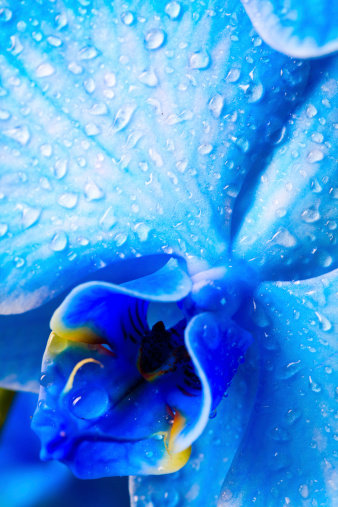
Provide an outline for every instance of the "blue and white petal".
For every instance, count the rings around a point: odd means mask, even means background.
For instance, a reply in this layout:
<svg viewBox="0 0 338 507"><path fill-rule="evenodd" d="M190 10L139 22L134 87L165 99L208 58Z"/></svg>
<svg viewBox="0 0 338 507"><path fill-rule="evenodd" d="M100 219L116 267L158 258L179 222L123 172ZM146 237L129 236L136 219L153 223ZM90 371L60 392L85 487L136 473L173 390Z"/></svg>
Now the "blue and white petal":
<svg viewBox="0 0 338 507"><path fill-rule="evenodd" d="M290 0L286 2L282 0L241 0L255 28L265 42L278 51L297 58L306 58L323 56L338 50L338 7L335 1L329 0Z"/></svg>
<svg viewBox="0 0 338 507"><path fill-rule="evenodd" d="M262 506L286 503L292 505L336 505L338 500L337 491L337 402L338 342L337 338L338 320L338 270L328 274L302 282L264 283L256 291L252 315L256 324L251 326L259 342L262 366L256 400L247 431L227 477L219 505L232 507L252 504Z"/></svg>
<svg viewBox="0 0 338 507"><path fill-rule="evenodd" d="M0 38L0 66L1 264L1 313L19 313L36 307L79 282L79 273L92 273L102 266L120 259L163 252L184 254L192 266L203 257L205 270L227 252L230 235L230 219L235 198L249 169L296 105L307 82L308 65L276 53L264 44L253 30L244 9L237 0L189 3L117 2L108 4L102 0L81 3L60 1L47 5L36 3L27 6L10 0L2 12Z"/></svg>
<svg viewBox="0 0 338 507"><path fill-rule="evenodd" d="M279 280L305 279L330 271L338 266L338 251L336 237L336 230L338 222L338 174L337 170L338 144L338 85L338 58L335 56L323 61L312 62L307 94L303 103L282 130L280 143L273 154L264 172L256 174L256 178L243 194L242 209L235 217L238 223L240 216L242 221L233 245L234 254L252 266L263 280L273 279Z"/></svg>

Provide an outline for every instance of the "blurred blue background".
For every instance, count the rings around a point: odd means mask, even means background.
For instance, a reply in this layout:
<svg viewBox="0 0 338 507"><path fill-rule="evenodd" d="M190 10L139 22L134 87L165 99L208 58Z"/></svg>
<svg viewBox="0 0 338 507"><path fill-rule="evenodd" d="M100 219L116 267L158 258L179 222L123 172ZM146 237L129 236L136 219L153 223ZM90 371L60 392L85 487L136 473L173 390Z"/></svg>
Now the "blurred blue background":
<svg viewBox="0 0 338 507"><path fill-rule="evenodd" d="M89 481L80 480L74 477L65 466L57 462L41 462L39 458L40 443L37 437L30 428L30 424L37 402L37 395L28 393L21 393L16 395L0 435L0 507L73 507L77 506L86 507L112 507L129 507L128 481L126 477L120 478L116 477Z"/></svg>

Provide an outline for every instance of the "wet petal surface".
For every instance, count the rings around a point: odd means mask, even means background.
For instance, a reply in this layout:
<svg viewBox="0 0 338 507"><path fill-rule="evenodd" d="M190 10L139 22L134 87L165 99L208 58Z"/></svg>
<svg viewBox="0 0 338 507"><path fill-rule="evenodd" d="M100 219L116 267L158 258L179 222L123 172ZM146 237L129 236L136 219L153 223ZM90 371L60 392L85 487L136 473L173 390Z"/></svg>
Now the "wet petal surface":
<svg viewBox="0 0 338 507"><path fill-rule="evenodd" d="M338 258L336 231L338 220L338 175L337 171L338 121L337 107L338 103L338 61L336 56L326 60L312 63L308 88L303 103L283 129L280 145L271 156L263 172L259 172L255 183L243 193L242 208L237 207L238 214L235 220L241 217L243 221L235 238L233 248L234 254L245 260L260 273L261 279L289 280L310 278L337 268Z"/></svg>
<svg viewBox="0 0 338 507"><path fill-rule="evenodd" d="M0 93L1 221L0 229L2 262L1 312L18 313L35 307L79 281L78 273L91 272L122 257L176 251L186 255L192 265L195 258L205 258L205 269L227 251L230 229L230 218L234 200L251 165L294 108L307 81L308 65L276 53L265 45L252 29L250 21L238 1L202 3L178 3L175 10L171 10L171 3L156 5L147 2L109 6L99 0L83 4L76 2L58 2L46 5L9 4L8 15L1 19Z"/></svg>
<svg viewBox="0 0 338 507"><path fill-rule="evenodd" d="M291 283L264 283L257 289L252 314L256 327L255 333L259 341L262 366L256 400L248 428L225 482L219 505L224 506L248 505L254 500L258 506L274 505L286 501L295 505L305 505L309 502L321 505L334 505L337 501L337 377L337 304L338 274L337 270L329 274L306 281Z"/></svg>

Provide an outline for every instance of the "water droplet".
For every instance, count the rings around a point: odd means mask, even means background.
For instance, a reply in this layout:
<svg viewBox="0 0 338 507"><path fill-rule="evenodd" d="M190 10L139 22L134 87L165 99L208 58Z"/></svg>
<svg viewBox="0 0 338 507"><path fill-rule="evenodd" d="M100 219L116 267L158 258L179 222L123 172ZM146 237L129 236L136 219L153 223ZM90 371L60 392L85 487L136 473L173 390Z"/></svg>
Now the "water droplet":
<svg viewBox="0 0 338 507"><path fill-rule="evenodd" d="M306 210L302 213L302 219L307 223L313 223L317 221L321 218L321 216L317 209L313 207Z"/></svg>
<svg viewBox="0 0 338 507"><path fill-rule="evenodd" d="M292 410L291 408L285 415L285 422L290 426L297 422L301 416L301 412L297 409Z"/></svg>
<svg viewBox="0 0 338 507"><path fill-rule="evenodd" d="M75 75L78 75L82 73L83 72L83 68L79 65L74 62L72 62L68 65L68 69Z"/></svg>
<svg viewBox="0 0 338 507"><path fill-rule="evenodd" d="M311 105L309 105L306 112L308 118L310 118L310 119L314 117L317 113L318 112L315 106Z"/></svg>
<svg viewBox="0 0 338 507"><path fill-rule="evenodd" d="M302 365L300 360L297 361L289 363L282 368L281 368L279 372L278 377L283 380L287 380L291 378L297 374L302 368Z"/></svg>
<svg viewBox="0 0 338 507"><path fill-rule="evenodd" d="M300 494L304 499L308 498L309 494L309 489L307 485L305 484L306 485L301 485L299 489Z"/></svg>
<svg viewBox="0 0 338 507"><path fill-rule="evenodd" d="M84 86L86 91L91 94L95 91L96 87L94 80L92 78L88 78L90 79L84 81Z"/></svg>
<svg viewBox="0 0 338 507"><path fill-rule="evenodd" d="M85 194L86 198L90 201L95 200L99 200L103 198L105 194L102 189L99 188L94 182L90 180L86 185L85 188Z"/></svg>
<svg viewBox="0 0 338 507"><path fill-rule="evenodd" d="M85 131L88 136L95 136L99 134L101 132L98 126L94 123L87 123L85 127Z"/></svg>
<svg viewBox="0 0 338 507"><path fill-rule="evenodd" d="M52 155L52 146L49 144L45 144L40 147L40 151L42 155L48 158Z"/></svg>
<svg viewBox="0 0 338 507"><path fill-rule="evenodd" d="M118 110L118 111L115 117L114 123L112 128L114 132L118 132L125 128L129 123L134 112L134 107L130 105L127 105Z"/></svg>
<svg viewBox="0 0 338 507"><path fill-rule="evenodd" d="M316 315L319 321L321 329L325 332L327 332L331 330L332 326L332 324L329 319L322 314L318 312L315 312Z"/></svg>
<svg viewBox="0 0 338 507"><path fill-rule="evenodd" d="M174 125L181 122L191 120L193 116L193 114L192 112L188 110L185 110L180 113L181 114L176 115L176 114L169 115L166 121L166 124L170 125Z"/></svg>
<svg viewBox="0 0 338 507"><path fill-rule="evenodd" d="M144 223L139 223L135 226L135 230L138 236L140 241L143 242L147 240L149 235L150 227Z"/></svg>
<svg viewBox="0 0 338 507"><path fill-rule="evenodd" d="M232 83L237 82L240 77L241 72L240 69L236 68L231 68L226 78L226 81Z"/></svg>
<svg viewBox="0 0 338 507"><path fill-rule="evenodd" d="M63 251L66 247L68 243L68 238L66 233L62 231L56 234L55 234L51 242L50 246L53 251L58 252Z"/></svg>
<svg viewBox="0 0 338 507"><path fill-rule="evenodd" d="M79 60L90 60L94 58L98 55L98 51L92 46L88 46L84 48L79 52L78 57Z"/></svg>
<svg viewBox="0 0 338 507"><path fill-rule="evenodd" d="M147 453L146 451L146 456L150 458L151 457L153 456L153 452L152 451L148 451Z"/></svg>
<svg viewBox="0 0 338 507"><path fill-rule="evenodd" d="M213 97L212 97L209 103L209 109L214 118L219 118L222 112L224 105L224 97L218 94L217 94Z"/></svg>
<svg viewBox="0 0 338 507"><path fill-rule="evenodd" d="M18 268L22 267L25 263L24 259L19 257L15 257L14 260L15 266Z"/></svg>
<svg viewBox="0 0 338 507"><path fill-rule="evenodd" d="M312 391L316 393L317 393L321 392L321 388L319 384L318 384L313 380L311 376L309 376L309 386Z"/></svg>
<svg viewBox="0 0 338 507"><path fill-rule="evenodd" d="M151 69L149 70L144 72L138 76L139 81L146 85L150 87L156 87L158 83L158 79L153 69Z"/></svg>
<svg viewBox="0 0 338 507"><path fill-rule="evenodd" d="M198 147L198 152L202 155L206 155L210 154L213 149L213 145L209 143L205 144L203 144Z"/></svg>
<svg viewBox="0 0 338 507"><path fill-rule="evenodd" d="M2 237L7 233L8 229L8 225L4 223L0 223L0 237Z"/></svg>
<svg viewBox="0 0 338 507"><path fill-rule="evenodd" d="M274 242L279 245L288 248L295 246L297 242L296 238L292 235L290 233L286 228L281 227L273 237Z"/></svg>
<svg viewBox="0 0 338 507"><path fill-rule="evenodd" d="M116 246L118 247L122 246L126 241L127 239L127 235L123 233L119 233L121 234L117 234L116 238L115 236Z"/></svg>
<svg viewBox="0 0 338 507"><path fill-rule="evenodd" d="M161 29L153 29L148 32L145 37L145 44L147 49L150 50L154 50L158 49L163 46L165 39L165 32Z"/></svg>
<svg viewBox="0 0 338 507"><path fill-rule="evenodd" d="M59 205L65 208L70 209L74 209L77 204L78 198L77 194L71 193L64 193L59 197L57 201Z"/></svg>
<svg viewBox="0 0 338 507"><path fill-rule="evenodd" d="M104 80L107 87L112 87L116 85L116 77L114 73L109 72L107 73L106 74Z"/></svg>
<svg viewBox="0 0 338 507"><path fill-rule="evenodd" d="M16 141L23 146L27 145L27 144L30 139L30 133L27 126L20 126L9 130L3 131L2 132L4 135Z"/></svg>
<svg viewBox="0 0 338 507"><path fill-rule="evenodd" d="M57 179L61 179L66 175L68 168L68 160L64 158L59 160L58 159L54 166L53 173L54 171L54 175Z"/></svg>
<svg viewBox="0 0 338 507"><path fill-rule="evenodd" d="M19 204L18 208L21 209L22 215L22 224L24 229L28 229L38 221L42 210L39 208L32 207L25 205L24 206L20 205Z"/></svg>
<svg viewBox="0 0 338 507"><path fill-rule="evenodd" d="M59 37L53 36L48 36L47 39L48 43L54 47L60 47L62 45L62 41Z"/></svg>
<svg viewBox="0 0 338 507"><path fill-rule="evenodd" d="M109 398L107 392L103 388L95 387L89 387L88 389L84 389L77 392L73 398L72 403L71 410L73 414L81 419L92 419L97 418L101 416L105 413L109 406Z"/></svg>
<svg viewBox="0 0 338 507"><path fill-rule="evenodd" d="M9 112L4 110L0 109L0 120L5 120L9 119L11 115L10 114Z"/></svg>
<svg viewBox="0 0 338 507"><path fill-rule="evenodd" d="M195 69L203 70L208 68L211 62L209 54L203 49L192 54L189 59L189 64L190 68Z"/></svg>
<svg viewBox="0 0 338 507"><path fill-rule="evenodd" d="M134 20L134 14L130 11L126 11L121 14L121 20L125 25L129 26L133 24Z"/></svg>
<svg viewBox="0 0 338 507"><path fill-rule="evenodd" d="M168 15L171 20L175 20L179 17L181 10L181 5L176 1L171 1L166 4L164 9L166 14Z"/></svg>
<svg viewBox="0 0 338 507"><path fill-rule="evenodd" d="M6 8L0 8L0 22L8 22L12 17L12 12L10 9Z"/></svg>
<svg viewBox="0 0 338 507"><path fill-rule="evenodd" d="M20 41L18 36L13 36L10 36L11 46L9 49L14 56L18 55L19 54L23 51L23 47Z"/></svg>
<svg viewBox="0 0 338 507"><path fill-rule="evenodd" d="M324 137L323 134L316 132L312 134L311 137L312 140L317 143L320 144L324 141Z"/></svg>
<svg viewBox="0 0 338 507"><path fill-rule="evenodd" d="M217 409L215 409L211 411L209 415L209 419L214 419L217 415Z"/></svg>
<svg viewBox="0 0 338 507"><path fill-rule="evenodd" d="M51 64L47 63L45 63L38 66L38 68L36 70L36 74L38 78L47 77L52 75L55 73L55 69L54 68Z"/></svg>
<svg viewBox="0 0 338 507"><path fill-rule="evenodd" d="M93 105L93 107L88 111L93 115L97 115L95 116L107 114L106 113L108 112L107 107L104 103L100 102L102 103L97 103Z"/></svg>
<svg viewBox="0 0 338 507"><path fill-rule="evenodd" d="M311 151L310 151L307 157L307 159L309 162L310 163L315 163L320 161L323 160L324 156L323 152L321 150L315 149Z"/></svg>
<svg viewBox="0 0 338 507"><path fill-rule="evenodd" d="M250 87L246 90L246 96L249 103L255 103L259 101L263 96L264 90L263 86L260 82L256 84L248 86Z"/></svg>

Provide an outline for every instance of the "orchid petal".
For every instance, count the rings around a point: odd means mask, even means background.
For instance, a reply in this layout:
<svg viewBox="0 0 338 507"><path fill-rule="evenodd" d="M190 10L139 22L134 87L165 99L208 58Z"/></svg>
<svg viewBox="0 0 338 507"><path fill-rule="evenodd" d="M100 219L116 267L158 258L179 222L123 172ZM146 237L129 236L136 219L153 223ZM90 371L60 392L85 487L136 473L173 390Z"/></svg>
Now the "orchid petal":
<svg viewBox="0 0 338 507"><path fill-rule="evenodd" d="M177 260L171 259L163 268L151 275L119 285L115 285L102 282L90 282L76 287L66 298L53 315L51 322L51 327L54 332L65 338L86 341L108 340L109 344L115 344L115 340L130 330L131 326L137 326L141 325L137 321L144 318L142 314L146 311L147 305L139 309L139 297L142 301L173 302L181 300L189 293L192 283L187 274L180 268ZM135 330L131 330L131 334L135 334ZM136 323L131 322L133 319Z"/></svg>
<svg viewBox="0 0 338 507"><path fill-rule="evenodd" d="M28 6L9 2L1 19L0 95L1 233L2 272L1 283L1 313L19 313L36 307L78 283L84 272L90 273L119 259L164 252L184 254L191 264L204 257L205 270L227 252L230 232L230 218L234 200L252 163L294 108L306 84L309 66L276 53L265 45L251 28L251 24L239 2L232 0L225 6L221 0L180 5L176 14L165 11L165 5L148 2L130 3L130 11L122 1L111 4L96 0L84 4L59 1L49 8L36 2Z"/></svg>
<svg viewBox="0 0 338 507"><path fill-rule="evenodd" d="M338 72L338 61L335 56L324 62L316 62L312 64L308 92L304 102L282 133L281 147L276 150L262 176L256 190L251 185L252 204L248 196L248 187L242 201L244 210L237 214L237 220L244 214L244 218L234 242L234 252L236 256L247 261L259 274L262 280L272 279L281 280L303 279L319 275L337 267L338 263L338 252L334 231L337 227L338 215L337 197L338 177L336 160L338 155L338 90L337 86Z"/></svg>
<svg viewBox="0 0 338 507"><path fill-rule="evenodd" d="M208 421L211 411L216 408L230 383L241 359L252 342L252 336L224 315L218 316L207 312L198 315L190 320L185 332L185 343L202 386L202 400L199 400L199 416L189 417L190 405L182 398L178 398L176 392L172 394L173 404L180 412L186 420L185 424L175 438L174 449L179 451L191 445L202 433Z"/></svg>
<svg viewBox="0 0 338 507"><path fill-rule="evenodd" d="M300 0L293 0L286 2L282 0L241 0L255 28L265 42L275 49L291 56L299 58L319 57L338 50L338 9L336 3L330 0L308 0L304 2Z"/></svg>
<svg viewBox="0 0 338 507"><path fill-rule="evenodd" d="M179 453L173 452L167 439L171 432L175 430L175 420L170 424L170 415L162 395L156 385L146 381L126 357L111 352L102 346L70 341L52 334L44 356L39 403L31 425L42 441L41 458L45 460L55 459L65 462L79 478L96 478L117 475L127 475L131 473L146 474L159 474L174 471L183 466L189 458L190 448ZM145 411L148 402L152 408Z"/></svg>
<svg viewBox="0 0 338 507"><path fill-rule="evenodd" d="M147 503L160 506L170 505L184 507L188 506L197 507L216 507L222 484L231 463L248 422L256 390L256 379L258 371L256 361L255 352L251 346L246 356L246 362L240 365L231 385L228 390L226 398L222 400L204 432L194 443L191 456L187 464L175 474L159 476L135 477L130 478L130 494L132 507L140 507Z"/></svg>
<svg viewBox="0 0 338 507"><path fill-rule="evenodd" d="M256 290L254 307L252 313L255 325L251 325L259 343L262 364L257 395L248 429L225 482L219 505L224 506L256 505L261 506L281 504L300 505L304 504L333 505L337 504L337 437L336 396L338 360L337 339L338 316L337 311L338 269L328 274L302 282L264 283Z"/></svg>

